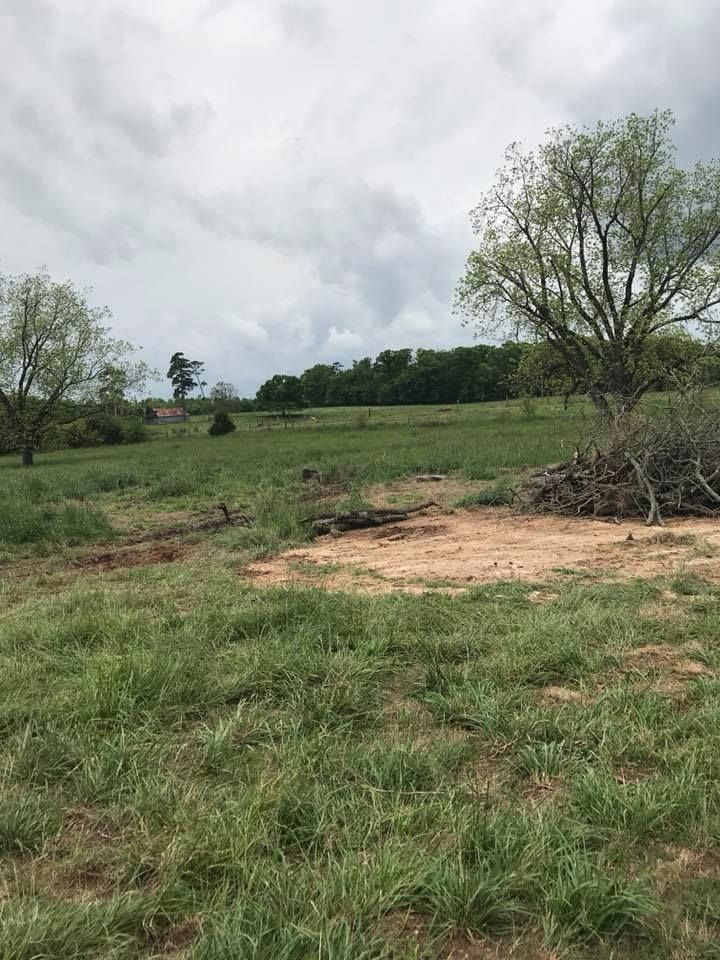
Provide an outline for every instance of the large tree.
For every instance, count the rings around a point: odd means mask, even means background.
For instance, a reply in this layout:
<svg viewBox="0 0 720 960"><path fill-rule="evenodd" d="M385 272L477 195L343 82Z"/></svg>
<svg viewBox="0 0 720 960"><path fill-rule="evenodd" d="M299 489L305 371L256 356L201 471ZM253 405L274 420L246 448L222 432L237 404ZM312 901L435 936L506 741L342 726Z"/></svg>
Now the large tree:
<svg viewBox="0 0 720 960"><path fill-rule="evenodd" d="M302 383L299 377L291 375L281 375L277 374L261 385L257 392L257 403L260 408L280 412L285 418L288 409L299 409L307 406L303 391Z"/></svg>
<svg viewBox="0 0 720 960"><path fill-rule="evenodd" d="M167 377L171 382L173 389L173 395L176 400L185 400L190 392L196 387L196 379L194 367L195 362L188 360L182 352L175 352L171 358L169 368L167 373Z"/></svg>
<svg viewBox="0 0 720 960"><path fill-rule="evenodd" d="M317 364L305 370L300 378L304 395L310 406L315 407L323 406L327 403L328 388L332 380L342 370L342 365L337 362L333 364Z"/></svg>
<svg viewBox="0 0 720 960"><path fill-rule="evenodd" d="M470 256L458 292L458 305L468 322L476 323L481 332L497 334L502 326L518 328L553 346L566 365L568 376L576 379L604 415L630 410L654 381L644 371L643 358L649 341L660 332L716 322L715 309L720 303L720 164L699 162L691 171L677 167L671 136L673 117L669 112L657 112L646 118L635 115L590 129L567 127L550 131L547 141L533 153L512 144L493 188L484 195L471 217L480 245Z"/></svg>
<svg viewBox="0 0 720 960"><path fill-rule="evenodd" d="M112 338L107 325L111 316L107 307L92 307L87 300L88 293L79 289L69 282L54 282L45 271L36 275L0 276L0 406L4 412L6 427L22 452L22 464L30 466L33 462L33 454L62 402L66 400L85 400L93 394L97 379L110 367L123 369L133 348L128 343Z"/></svg>

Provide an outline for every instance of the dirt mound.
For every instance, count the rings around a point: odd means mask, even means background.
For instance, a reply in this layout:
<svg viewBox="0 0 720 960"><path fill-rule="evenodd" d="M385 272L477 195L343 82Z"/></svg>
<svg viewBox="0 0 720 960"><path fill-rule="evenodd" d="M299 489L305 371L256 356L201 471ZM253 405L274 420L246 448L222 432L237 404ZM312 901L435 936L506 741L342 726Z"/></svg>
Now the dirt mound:
<svg viewBox="0 0 720 960"><path fill-rule="evenodd" d="M289 551L277 557L251 564L240 573L259 584L272 585L294 583L319 585L331 589L354 589L372 593L397 591L420 592L434 589L455 592L477 583L514 579L531 582L567 575L591 574L613 580L673 573L680 567L711 579L715 574L712 554L720 545L720 523L706 518L674 522L668 528L678 536L656 538L641 521L627 521L620 525L589 520L540 515L521 516L508 510L483 508L414 518L401 525L346 533L338 538L318 540L309 547Z"/></svg>
<svg viewBox="0 0 720 960"><path fill-rule="evenodd" d="M156 544L140 548L128 548L105 552L79 558L72 562L72 566L81 569L102 571L172 562L184 557L188 548L180 544Z"/></svg>

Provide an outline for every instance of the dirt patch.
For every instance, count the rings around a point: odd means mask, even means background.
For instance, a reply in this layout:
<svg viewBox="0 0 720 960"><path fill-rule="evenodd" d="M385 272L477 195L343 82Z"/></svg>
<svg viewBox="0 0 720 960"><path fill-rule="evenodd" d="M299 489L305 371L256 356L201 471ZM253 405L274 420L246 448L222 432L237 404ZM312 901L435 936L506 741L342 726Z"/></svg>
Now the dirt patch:
<svg viewBox="0 0 720 960"><path fill-rule="evenodd" d="M71 566L80 569L102 572L116 569L143 566L173 562L182 558L187 554L188 548L181 544L156 544L139 548L122 548L112 551L107 551L79 558L72 561Z"/></svg>
<svg viewBox="0 0 720 960"><path fill-rule="evenodd" d="M110 866L99 864L75 864L57 863L43 858L31 861L8 861L6 865L9 874L2 882L5 889L5 898L30 897L41 896L50 900L62 901L69 900L95 902L109 899L117 889L118 878L114 876Z"/></svg>
<svg viewBox="0 0 720 960"><path fill-rule="evenodd" d="M201 919L197 916L189 916L179 923L160 933L150 938L147 944L156 952L168 958L178 958L185 957L202 930Z"/></svg>
<svg viewBox="0 0 720 960"><path fill-rule="evenodd" d="M718 579L716 562L695 550L696 537L720 547L720 523L707 519L676 521L669 525L677 536L656 541L641 521L626 521L622 525L552 516L522 516L501 508L479 508L470 510L440 511L380 530L353 531L334 538L319 538L309 547L297 549L265 561L254 563L240 571L246 578L263 585L316 583L318 579L291 567L295 563L324 565L328 571L320 584L327 589L354 590L370 593L401 591L418 593L436 589L456 592L474 584L501 580L542 581L552 577L585 575L610 580L673 574L680 569L710 579ZM629 531L635 539L626 541Z"/></svg>
<svg viewBox="0 0 720 960"><path fill-rule="evenodd" d="M496 940L476 939L459 930L446 931L438 935L433 933L431 918L413 911L389 913L377 925L376 934L391 943L400 942L434 960L522 960L560 960L564 954L557 953L544 946L540 934L526 934L516 938L504 937Z"/></svg>
<svg viewBox="0 0 720 960"><path fill-rule="evenodd" d="M676 679L689 679L713 673L706 665L698 661L692 659L687 655L693 651L666 645L654 645L650 644L627 651L623 657L624 667L627 672L645 672L650 671L672 675Z"/></svg>
<svg viewBox="0 0 720 960"><path fill-rule="evenodd" d="M540 691L539 700L544 705L551 705L580 704L584 702L586 698L578 690L557 686L547 686Z"/></svg>
<svg viewBox="0 0 720 960"><path fill-rule="evenodd" d="M567 785L561 777L540 777L534 779L524 787L521 793L523 800L535 809L554 803L560 802L567 792Z"/></svg>
<svg viewBox="0 0 720 960"><path fill-rule="evenodd" d="M689 849L673 845L669 845L662 849L661 854L655 858L654 872L655 880L662 893L666 893L668 889L682 883L708 876L716 876L720 870L720 856L710 851Z"/></svg>

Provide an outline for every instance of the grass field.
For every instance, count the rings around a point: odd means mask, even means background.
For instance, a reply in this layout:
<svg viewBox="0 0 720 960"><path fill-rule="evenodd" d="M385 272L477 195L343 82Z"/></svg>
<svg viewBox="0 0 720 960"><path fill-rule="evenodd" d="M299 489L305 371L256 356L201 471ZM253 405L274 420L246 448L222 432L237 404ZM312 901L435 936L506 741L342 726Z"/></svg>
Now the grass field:
<svg viewBox="0 0 720 960"><path fill-rule="evenodd" d="M4 960L149 960L309 960L629 958L720 958L720 590L681 571L657 580L609 583L589 578L542 584L493 583L453 596L443 594L367 596L308 588L258 589L237 574L248 559L308 538L300 519L315 508L299 476L305 464L320 468L339 502L362 504L373 486L425 471L452 472L478 499L525 467L560 458L587 426L581 411L543 402L529 415L520 405L484 405L442 413L430 410L374 411L368 422L350 415L314 428L251 430L214 440L201 433L141 445L43 455L31 472L0 459L0 957ZM219 500L255 515L255 527L176 536L180 560L103 571L82 561L162 526L206 515ZM540 589L551 602L530 602Z"/></svg>

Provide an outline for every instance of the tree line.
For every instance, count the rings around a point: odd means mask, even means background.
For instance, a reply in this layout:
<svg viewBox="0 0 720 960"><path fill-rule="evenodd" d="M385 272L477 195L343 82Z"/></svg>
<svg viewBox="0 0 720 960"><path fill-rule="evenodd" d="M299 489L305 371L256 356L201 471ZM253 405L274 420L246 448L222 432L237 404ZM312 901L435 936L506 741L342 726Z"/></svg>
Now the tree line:
<svg viewBox="0 0 720 960"><path fill-rule="evenodd" d="M444 350L418 349L385 350L374 359L364 358L345 370L339 363L314 365L299 376L275 375L258 388L254 409L284 411L306 407L447 404L500 400L523 396L535 397L561 395L568 401L571 396L584 393L584 383L564 361L562 355L549 344L509 341L499 346L483 344ZM658 390L674 389L682 379L690 377L706 385L720 382L720 358L706 344L682 331L653 336L646 344L640 370L651 388Z"/></svg>
<svg viewBox="0 0 720 960"><path fill-rule="evenodd" d="M345 369L341 363L315 364L299 375L277 374L262 383L254 398L240 398L232 384L223 380L213 386L206 397L197 377L204 364L188 360L184 382L177 376L179 353L174 354L169 377L174 384L173 399L181 402L189 414L207 414L221 410L227 413L266 411L281 413L311 407L447 404L494 401L520 397L564 396L566 404L572 396L585 393L584 382L565 361L561 352L547 342L508 341L499 346L486 344L445 349L400 349L383 351L374 359L368 357L355 361ZM720 358L715 350L682 330L653 335L647 341L638 369L649 388L661 391L675 388L686 378L708 385L720 382ZM168 404L160 398L146 401L147 406ZM204 395L192 397L189 393L200 391Z"/></svg>

